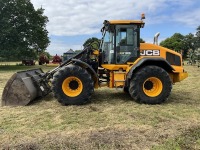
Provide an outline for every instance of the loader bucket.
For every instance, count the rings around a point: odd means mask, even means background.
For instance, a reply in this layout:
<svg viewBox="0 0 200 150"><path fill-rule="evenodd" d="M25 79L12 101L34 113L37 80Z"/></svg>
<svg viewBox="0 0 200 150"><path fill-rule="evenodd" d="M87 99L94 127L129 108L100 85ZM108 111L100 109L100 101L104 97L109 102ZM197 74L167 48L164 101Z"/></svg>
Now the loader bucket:
<svg viewBox="0 0 200 150"><path fill-rule="evenodd" d="M27 105L38 97L44 96L42 91L46 90L45 87L42 87L38 84L41 78L42 74L44 74L42 70L40 69L35 69L31 70L25 71L15 73L15 74L10 78L5 86L2 96L2 106L23 106ZM46 94L48 94L47 91Z"/></svg>

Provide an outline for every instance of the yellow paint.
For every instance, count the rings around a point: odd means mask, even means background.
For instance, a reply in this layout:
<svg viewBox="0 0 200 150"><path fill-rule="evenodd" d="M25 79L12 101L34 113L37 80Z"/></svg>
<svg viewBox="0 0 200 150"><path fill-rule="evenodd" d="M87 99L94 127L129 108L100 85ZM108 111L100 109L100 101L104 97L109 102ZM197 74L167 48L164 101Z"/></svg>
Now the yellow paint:
<svg viewBox="0 0 200 150"><path fill-rule="evenodd" d="M129 65L127 64L122 65L110 64L102 64L102 67L109 70L116 70L116 71L120 69L126 70Z"/></svg>
<svg viewBox="0 0 200 150"><path fill-rule="evenodd" d="M181 54L178 53L172 50L165 48L161 46L156 45L147 43L140 43L140 51L145 50L151 49L160 50L160 56L156 56L159 57L161 57L165 59L166 59L166 52L168 52L172 54L174 54L180 57L181 59L181 66L170 65L174 68L173 73L169 73L171 80L172 78L173 83L182 81L184 79L188 77L188 73L183 71L185 70L184 69L182 65L182 58ZM147 56L142 56L145 57Z"/></svg>
<svg viewBox="0 0 200 150"><path fill-rule="evenodd" d="M126 82L124 82L126 78L126 72L116 71L114 73L114 87L124 87L124 83Z"/></svg>
<svg viewBox="0 0 200 150"><path fill-rule="evenodd" d="M99 88L99 82L97 80L94 85L94 88L97 89Z"/></svg>
<svg viewBox="0 0 200 150"><path fill-rule="evenodd" d="M173 80L174 84L175 82L179 82L183 80L188 77L188 73L186 72L181 72L179 73L174 73L173 76Z"/></svg>
<svg viewBox="0 0 200 150"><path fill-rule="evenodd" d="M162 93L163 85L161 81L159 81L161 80L155 77L151 77L147 79L143 84L143 90L146 95L150 97L155 97L159 95L160 95L161 91ZM145 83L147 83L148 82L152 83L152 88L150 89L146 89L145 87Z"/></svg>
<svg viewBox="0 0 200 150"><path fill-rule="evenodd" d="M118 25L123 24L146 24L141 20L110 20L109 23L112 24L120 24Z"/></svg>
<svg viewBox="0 0 200 150"><path fill-rule="evenodd" d="M138 58L133 62L128 62L127 65L128 63L128 67L126 69L127 74L133 66L134 67L143 57L140 57Z"/></svg>
<svg viewBox="0 0 200 150"><path fill-rule="evenodd" d="M93 53L95 55L99 55L99 50L94 50Z"/></svg>
<svg viewBox="0 0 200 150"><path fill-rule="evenodd" d="M181 54L178 53L172 50L168 49L164 47L153 44L147 43L140 43L140 51L145 50L160 50L160 58L161 57L165 59L166 59L166 52L170 52L169 53L177 55L182 58ZM153 57L159 57L159 56L150 56ZM141 56L144 57L148 57L146 56ZM182 65L182 62L181 63Z"/></svg>
<svg viewBox="0 0 200 150"><path fill-rule="evenodd" d="M114 87L114 74L112 70L110 73L110 78L109 87L112 88Z"/></svg>
<svg viewBox="0 0 200 150"><path fill-rule="evenodd" d="M136 60L133 62L126 62L128 63L123 65L113 64L102 64L102 67L109 70L120 70L118 69L123 68L123 70L126 70L127 72L143 58L147 57L150 58L161 58L166 59L166 52L167 52L177 55L181 58L181 54L178 53L172 50L156 45L148 43L141 43L140 46L140 51L147 50L160 50L160 56L141 56ZM172 64L172 67L176 70L173 72L183 72L183 68L182 65L180 66L173 66ZM182 64L182 59L181 60L181 64Z"/></svg>
<svg viewBox="0 0 200 150"><path fill-rule="evenodd" d="M186 78L187 78L188 74L184 72L184 70L182 64L182 58L181 54L178 53L172 50L165 48L161 46L156 45L148 43L140 43L140 51L147 50L160 50L160 56L141 56L138 58L133 62L129 62L126 64L121 65L115 64L102 64L102 67L108 70L113 71L117 71L121 69L124 70L126 70L126 75L130 70L130 69L136 65L140 60L147 57L150 58L162 58L166 60L166 53L168 52L172 54L174 54L180 57L181 59L181 66L170 65L174 68L173 73L169 72L170 77L173 82L173 83L178 82ZM109 84L109 87L113 87L115 85L112 83ZM113 73L111 77L115 75ZM115 82L111 80L111 81L109 82ZM113 79L114 81L114 78Z"/></svg>
<svg viewBox="0 0 200 150"><path fill-rule="evenodd" d="M62 89L65 94L70 97L75 97L81 94L82 90L83 90L83 86L82 82L79 78L72 76L71 77L67 77L63 82L62 85ZM70 83L73 81L77 82L78 86L77 89L73 89L70 87Z"/></svg>
<svg viewBox="0 0 200 150"><path fill-rule="evenodd" d="M170 65L176 70L172 71L175 73L179 73L180 71L180 73L184 71L183 66L178 66Z"/></svg>

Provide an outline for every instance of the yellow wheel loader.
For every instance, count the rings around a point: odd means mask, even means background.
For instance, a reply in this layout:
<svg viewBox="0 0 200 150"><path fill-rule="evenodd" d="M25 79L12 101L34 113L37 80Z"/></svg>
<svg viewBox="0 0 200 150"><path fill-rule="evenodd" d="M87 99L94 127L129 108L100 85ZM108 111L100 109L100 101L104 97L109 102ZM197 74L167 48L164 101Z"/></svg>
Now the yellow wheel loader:
<svg viewBox="0 0 200 150"><path fill-rule="evenodd" d="M105 20L103 28L101 29L102 35L102 39L98 50L94 49L92 43L77 55L61 64L61 65L50 71L45 73L40 69L31 70L15 73L7 83L4 89L2 97L2 105L5 106L28 105L29 103L37 98L42 97L52 92L60 104L64 105L79 105L87 103L95 89L93 88L98 88L102 86L107 86L110 88L123 88L125 92L131 96L134 100L140 103L151 104L159 104L165 101L170 94L173 84L186 78L189 75L184 70L182 64L182 58L180 54L166 48L159 46L156 44L140 43L140 29L144 27L144 14L141 20L117 20L109 21Z"/></svg>

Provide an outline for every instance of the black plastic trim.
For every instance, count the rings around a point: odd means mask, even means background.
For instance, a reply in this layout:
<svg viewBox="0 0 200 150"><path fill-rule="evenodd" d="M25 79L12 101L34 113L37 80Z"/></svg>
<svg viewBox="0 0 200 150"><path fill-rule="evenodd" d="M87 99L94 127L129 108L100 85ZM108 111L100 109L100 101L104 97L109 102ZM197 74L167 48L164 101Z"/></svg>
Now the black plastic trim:
<svg viewBox="0 0 200 150"><path fill-rule="evenodd" d="M134 71L138 68L142 66L153 65L155 65L161 67L167 71L171 71L175 70L169 63L169 62L162 58L151 58L147 57L149 58L142 58L137 64L132 67L127 76L128 79L131 79Z"/></svg>
<svg viewBox="0 0 200 150"><path fill-rule="evenodd" d="M95 81L95 83L98 82L98 75L97 74L92 67L88 64L78 59L73 59L71 60L73 64L74 63L78 65L87 69L87 70L92 76Z"/></svg>
<svg viewBox="0 0 200 150"><path fill-rule="evenodd" d="M166 60L172 65L181 66L181 60L180 56L173 54L172 54L168 52L166 54Z"/></svg>

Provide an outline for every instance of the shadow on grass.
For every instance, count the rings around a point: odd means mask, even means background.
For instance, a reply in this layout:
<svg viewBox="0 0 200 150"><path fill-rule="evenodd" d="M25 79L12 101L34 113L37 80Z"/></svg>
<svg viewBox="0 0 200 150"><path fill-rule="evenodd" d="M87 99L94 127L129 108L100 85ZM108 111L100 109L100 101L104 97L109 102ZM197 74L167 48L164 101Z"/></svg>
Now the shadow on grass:
<svg viewBox="0 0 200 150"><path fill-rule="evenodd" d="M111 89L108 88L103 90L97 91L99 90L95 91L95 92L92 97L92 103L104 103L102 102L112 103L110 104L117 102L115 101L128 102L132 101L134 103L140 104L134 100L129 94L119 90ZM192 105L196 105L200 104L200 102L198 96L193 95L193 93L192 92L182 91L172 91L169 97L163 104L181 104Z"/></svg>
<svg viewBox="0 0 200 150"><path fill-rule="evenodd" d="M192 92L184 92L184 93L180 91L181 92L172 92L168 99L165 103L168 104L181 104L192 105L196 105L200 104L199 98L198 100L196 97L195 98Z"/></svg>
<svg viewBox="0 0 200 150"><path fill-rule="evenodd" d="M118 90L106 88L107 89L102 90L98 90L93 93L95 94L93 94L91 99L92 103L104 103L104 102L112 104L117 102L116 101L120 102L118 101L125 102L134 101L129 94L122 91L123 90Z"/></svg>
<svg viewBox="0 0 200 150"><path fill-rule="evenodd" d="M139 104L139 103L134 100L129 94L122 91L123 90L118 90L106 88L104 89L96 90L92 95L90 101L84 105L93 104L99 104L103 103L114 104L117 102L126 103L131 102ZM192 97L192 93L190 92L184 92L184 95L181 91L179 92L171 92L171 93L167 101L162 104L178 104L195 105L200 104L199 100L198 100L194 98L190 98ZM53 93L49 93L49 94L42 98L38 98L30 103L29 105L36 105L41 103L45 101L46 102L56 101L57 100L53 97Z"/></svg>
<svg viewBox="0 0 200 150"><path fill-rule="evenodd" d="M37 98L29 103L28 106L37 105L45 101L46 102L50 102L55 100L53 96L53 93L52 92L50 93L44 97L41 97Z"/></svg>

